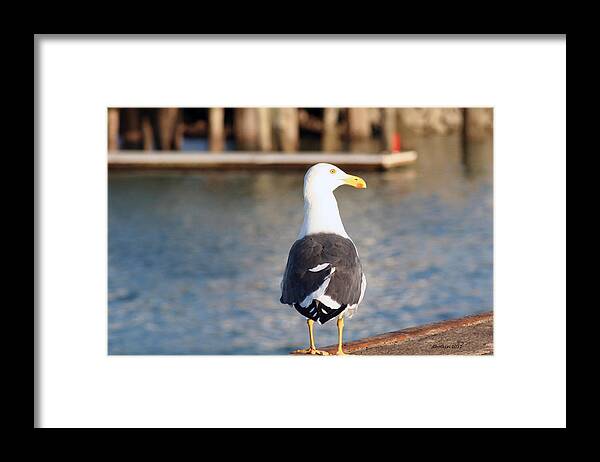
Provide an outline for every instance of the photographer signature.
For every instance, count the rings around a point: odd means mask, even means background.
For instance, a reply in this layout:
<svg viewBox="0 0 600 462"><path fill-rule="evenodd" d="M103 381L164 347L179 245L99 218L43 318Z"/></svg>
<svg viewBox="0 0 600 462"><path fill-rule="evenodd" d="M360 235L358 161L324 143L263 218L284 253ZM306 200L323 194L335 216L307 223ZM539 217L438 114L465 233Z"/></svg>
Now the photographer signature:
<svg viewBox="0 0 600 462"><path fill-rule="evenodd" d="M456 342L451 344L434 344L430 347L433 349L461 349L465 344L465 342L459 341Z"/></svg>

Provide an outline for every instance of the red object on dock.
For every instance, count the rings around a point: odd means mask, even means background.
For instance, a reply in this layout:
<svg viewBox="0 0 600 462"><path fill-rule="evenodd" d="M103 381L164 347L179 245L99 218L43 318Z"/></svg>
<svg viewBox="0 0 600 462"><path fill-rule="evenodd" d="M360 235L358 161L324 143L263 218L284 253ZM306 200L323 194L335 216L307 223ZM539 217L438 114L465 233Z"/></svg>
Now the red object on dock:
<svg viewBox="0 0 600 462"><path fill-rule="evenodd" d="M397 133L394 133L392 141L392 152L400 152L401 142L400 138L400 134L396 132Z"/></svg>

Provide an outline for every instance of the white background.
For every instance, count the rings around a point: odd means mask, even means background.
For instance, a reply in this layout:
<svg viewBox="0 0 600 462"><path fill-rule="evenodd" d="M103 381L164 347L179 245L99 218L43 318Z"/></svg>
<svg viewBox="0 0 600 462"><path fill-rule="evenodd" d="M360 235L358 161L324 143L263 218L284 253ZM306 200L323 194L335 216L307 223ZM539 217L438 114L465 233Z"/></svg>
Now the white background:
<svg viewBox="0 0 600 462"><path fill-rule="evenodd" d="M230 426L387 427L566 426L566 42L565 38L528 40L390 39L266 40L197 38L159 39L68 39L41 37L38 42L39 112L41 227L40 342L40 391L39 426L200 427ZM106 106L495 106L495 276L494 280L495 352L494 357L346 357L342 358L185 356L109 357L107 353L107 229ZM324 398L314 402L305 397L314 393Z"/></svg>

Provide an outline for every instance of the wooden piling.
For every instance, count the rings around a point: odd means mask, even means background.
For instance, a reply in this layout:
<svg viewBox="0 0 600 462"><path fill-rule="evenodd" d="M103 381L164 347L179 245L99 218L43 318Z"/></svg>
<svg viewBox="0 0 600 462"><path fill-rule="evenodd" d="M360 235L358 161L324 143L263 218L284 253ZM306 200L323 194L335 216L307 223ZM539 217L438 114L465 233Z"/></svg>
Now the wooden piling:
<svg viewBox="0 0 600 462"><path fill-rule="evenodd" d="M223 151L225 145L224 108L209 108L209 147L212 152L219 152Z"/></svg>
<svg viewBox="0 0 600 462"><path fill-rule="evenodd" d="M461 142L463 150L463 159L467 157L468 153L468 134L467 130L468 126L468 108L461 108L462 118L462 135Z"/></svg>
<svg viewBox="0 0 600 462"><path fill-rule="evenodd" d="M256 108L236 108L234 115L234 132L238 149L247 149L251 150L256 149L258 142L258 121Z"/></svg>
<svg viewBox="0 0 600 462"><path fill-rule="evenodd" d="M181 150L183 147L183 140L184 136L185 128L183 120L183 111L180 111L178 117L175 130L174 147L175 150Z"/></svg>
<svg viewBox="0 0 600 462"><path fill-rule="evenodd" d="M158 127L157 127L153 127L154 131L158 128L160 141L160 149L165 150L172 150L176 148L176 142L177 126L180 121L180 108L160 108L158 111Z"/></svg>
<svg viewBox="0 0 600 462"><path fill-rule="evenodd" d="M142 128L141 109L131 108L126 108L121 110L123 142L122 149L129 150L129 149L140 150L144 148L144 138Z"/></svg>
<svg viewBox="0 0 600 462"><path fill-rule="evenodd" d="M339 150L340 146L338 128L339 108L324 108L323 119L322 147L323 151L329 152Z"/></svg>
<svg viewBox="0 0 600 462"><path fill-rule="evenodd" d="M363 140L369 138L371 135L371 126L368 108L348 108L349 135L351 140Z"/></svg>
<svg viewBox="0 0 600 462"><path fill-rule="evenodd" d="M281 150L285 152L292 152L297 150L299 145L299 123L298 108L279 108L279 130Z"/></svg>
<svg viewBox="0 0 600 462"><path fill-rule="evenodd" d="M480 140L485 138L493 132L493 108L467 108L463 114L468 113L468 116L465 122L464 130L467 138L471 140Z"/></svg>
<svg viewBox="0 0 600 462"><path fill-rule="evenodd" d="M143 146L144 151L159 150L161 149L159 139L157 133L154 129L151 119L148 117L142 117L141 126L142 124Z"/></svg>
<svg viewBox="0 0 600 462"><path fill-rule="evenodd" d="M119 108L108 108L108 151L114 151L119 149Z"/></svg>
<svg viewBox="0 0 600 462"><path fill-rule="evenodd" d="M272 131L271 108L257 108L258 116L258 138L259 150L264 151L272 151Z"/></svg>

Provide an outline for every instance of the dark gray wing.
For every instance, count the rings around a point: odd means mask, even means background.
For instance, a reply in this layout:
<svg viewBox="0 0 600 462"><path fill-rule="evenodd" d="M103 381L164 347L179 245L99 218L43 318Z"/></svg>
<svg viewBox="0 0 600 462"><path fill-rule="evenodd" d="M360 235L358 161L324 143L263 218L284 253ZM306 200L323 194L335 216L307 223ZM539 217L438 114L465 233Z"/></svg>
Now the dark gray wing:
<svg viewBox="0 0 600 462"><path fill-rule="evenodd" d="M361 291L362 269L355 247L351 240L335 234L325 233L306 236L296 241L290 250L287 263L282 282L282 290L281 303L288 304L302 303L308 296L322 287L327 278L331 278L324 294L328 296L340 305L358 303ZM329 264L318 271L313 270L326 263Z"/></svg>

